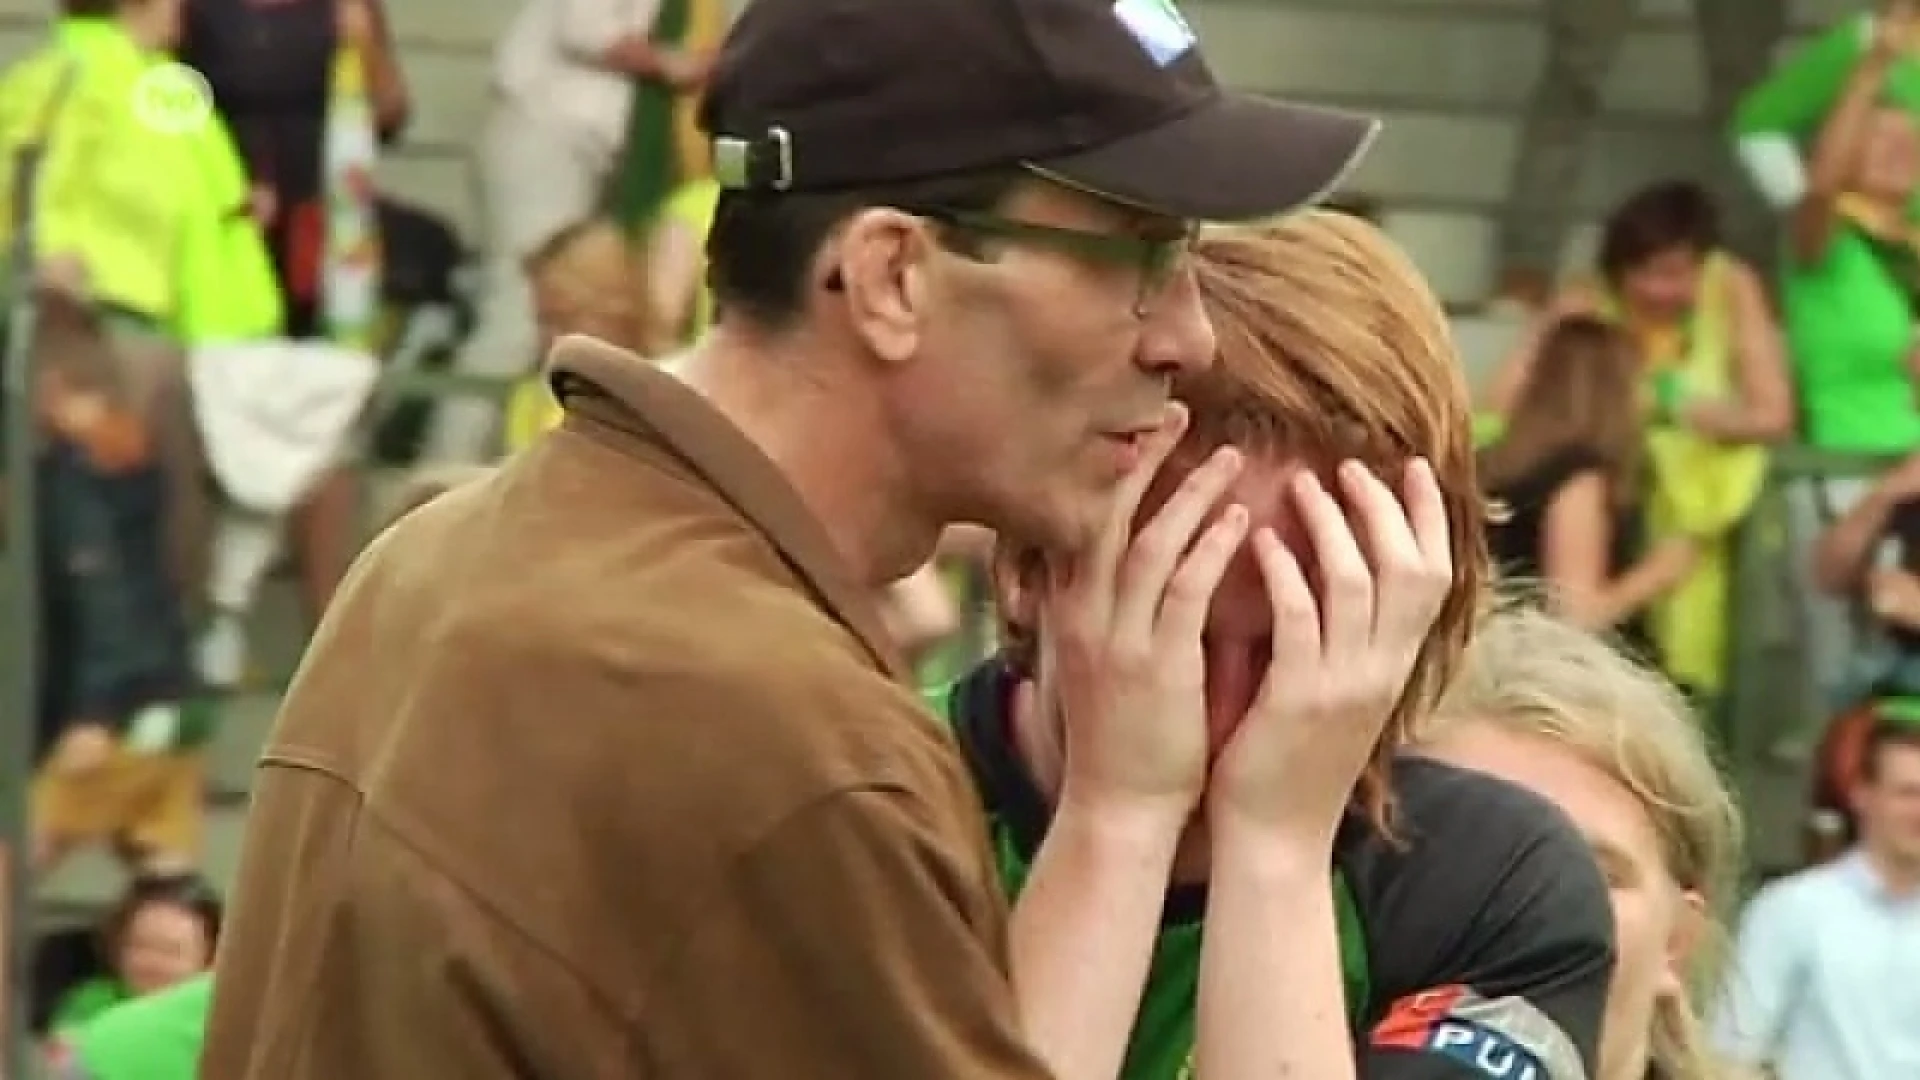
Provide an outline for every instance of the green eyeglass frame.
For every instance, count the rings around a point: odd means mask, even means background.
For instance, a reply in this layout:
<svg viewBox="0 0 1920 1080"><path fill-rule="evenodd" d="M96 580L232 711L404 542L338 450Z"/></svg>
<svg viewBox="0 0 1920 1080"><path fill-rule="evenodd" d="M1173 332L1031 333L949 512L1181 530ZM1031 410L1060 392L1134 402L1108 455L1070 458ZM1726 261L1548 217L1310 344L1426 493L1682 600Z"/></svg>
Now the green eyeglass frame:
<svg viewBox="0 0 1920 1080"><path fill-rule="evenodd" d="M982 236L1046 248L1090 263L1136 270L1140 276L1140 291L1133 311L1144 317L1151 302L1185 264L1198 236L1198 224L1190 224L1178 235L1159 237L1107 233L1022 221L984 212L918 207L901 207L905 211L952 228Z"/></svg>

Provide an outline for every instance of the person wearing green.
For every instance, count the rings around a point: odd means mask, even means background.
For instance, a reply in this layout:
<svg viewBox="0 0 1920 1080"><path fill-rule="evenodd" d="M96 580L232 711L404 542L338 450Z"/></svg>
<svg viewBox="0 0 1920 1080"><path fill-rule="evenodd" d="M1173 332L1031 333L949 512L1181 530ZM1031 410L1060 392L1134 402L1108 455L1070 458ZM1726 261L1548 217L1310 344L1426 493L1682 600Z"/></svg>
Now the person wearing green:
<svg viewBox="0 0 1920 1080"><path fill-rule="evenodd" d="M628 116L626 138L607 198L607 212L636 238L643 237L681 187L710 174L706 144L694 121L693 107L707 61L725 24L725 0L659 0L650 36L656 47L671 54L695 58L696 72L675 80L642 75L633 79L633 104Z"/></svg>
<svg viewBox="0 0 1920 1080"><path fill-rule="evenodd" d="M1920 16L1912 3L1895 3L1872 15L1846 20L1787 61L1778 74L1755 90L1744 111L1743 152L1758 178L1790 214L1780 287L1781 308L1796 377L1803 440L1814 448L1842 453L1896 456L1920 449L1920 415L1913 378L1916 337L1915 298L1920 286L1920 96ZM1849 602L1827 598L1808 580L1805 584L1809 676L1831 708L1844 708L1873 677L1873 651L1860 641ZM1825 527L1865 497L1868 479L1836 475L1797 482L1787 492L1796 565L1809 566L1807 555Z"/></svg>
<svg viewBox="0 0 1920 1080"><path fill-rule="evenodd" d="M1909 5L1897 2L1882 4L1882 10L1841 19L1796 49L1745 94L1735 109L1732 134L1739 157L1753 183L1774 207L1785 212L1798 204L1805 194L1808 181L1807 160L1820 129L1839 102L1852 75L1883 37L1882 31L1890 17L1897 22ZM1881 88L1885 101L1920 116L1920 56L1904 42L1889 58Z"/></svg>
<svg viewBox="0 0 1920 1080"><path fill-rule="evenodd" d="M183 344L272 334L281 313L264 244L246 210L249 192L234 146L189 72L170 61L165 50L178 38L180 11L174 0L67 0L47 43L0 75L0 150L8 158L31 145L44 148L31 220L43 286L41 391L49 399L52 437L38 463L45 492L43 586L51 626L70 630L49 635L41 670L51 701L44 723L50 751L35 785L35 858L44 869L78 846L111 839L151 866L189 866L197 857L206 713L183 706L195 682L187 656L185 575L168 558L178 514L205 482L201 462L168 435L185 430ZM107 431L86 431L75 416L118 416ZM0 205L13 205L15 175L0 176ZM0 223L0 242L10 242L21 221Z"/></svg>
<svg viewBox="0 0 1920 1080"><path fill-rule="evenodd" d="M205 973L165 990L117 1005L87 1023L61 1034L49 1049L47 1064L48 1080L195 1080L211 1002L212 976Z"/></svg>

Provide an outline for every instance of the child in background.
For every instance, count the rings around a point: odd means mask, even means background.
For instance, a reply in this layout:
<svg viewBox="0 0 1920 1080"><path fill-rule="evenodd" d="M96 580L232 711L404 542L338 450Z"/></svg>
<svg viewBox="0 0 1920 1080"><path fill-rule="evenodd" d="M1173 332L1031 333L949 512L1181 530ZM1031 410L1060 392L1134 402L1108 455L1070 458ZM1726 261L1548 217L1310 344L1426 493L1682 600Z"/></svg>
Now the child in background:
<svg viewBox="0 0 1920 1080"><path fill-rule="evenodd" d="M211 886L197 874L149 875L136 878L102 928L100 954L107 971L64 992L54 1010L50 1026L57 1035L85 1024L120 1003L166 989L210 969L223 918L223 904Z"/></svg>
<svg viewBox="0 0 1920 1080"><path fill-rule="evenodd" d="M539 351L543 357L557 337L572 333L586 334L648 357L654 353L641 264L626 236L611 222L590 219L562 231L526 261L540 334ZM505 428L505 449L510 453L523 449L560 419L561 411L540 371L518 386L508 404Z"/></svg>

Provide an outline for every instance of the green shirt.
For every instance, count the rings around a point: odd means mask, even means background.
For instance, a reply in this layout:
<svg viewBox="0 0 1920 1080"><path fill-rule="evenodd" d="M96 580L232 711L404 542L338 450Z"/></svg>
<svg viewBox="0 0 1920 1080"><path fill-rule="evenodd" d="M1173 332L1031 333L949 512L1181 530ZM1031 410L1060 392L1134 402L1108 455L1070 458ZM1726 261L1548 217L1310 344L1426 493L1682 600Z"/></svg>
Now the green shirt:
<svg viewBox="0 0 1920 1080"><path fill-rule="evenodd" d="M54 1032L65 1032L82 1026L108 1010L130 999L130 992L122 981L115 977L105 976L86 981L63 995L55 1009L50 1026Z"/></svg>
<svg viewBox="0 0 1920 1080"><path fill-rule="evenodd" d="M1780 207L1796 204L1805 189L1805 155L1875 36L1873 15L1865 14L1840 20L1786 57L1771 73L1744 96L1736 108L1733 131L1741 157L1761 191ZM1908 54L1896 60L1886 72L1883 98L1920 116L1920 59Z"/></svg>
<svg viewBox="0 0 1920 1080"><path fill-rule="evenodd" d="M8 156L26 145L45 145L33 220L41 256L75 258L86 268L91 292L110 304L140 314L182 341L193 342L252 340L277 333L281 319L280 298L263 236L244 210L248 193L245 169L225 127L210 110L197 123L176 111L156 119L141 103L154 100L154 80L177 91L187 85L163 55L144 50L112 19L70 18L57 22L51 43L0 74L0 151ZM0 170L0 209L11 204L11 168ZM7 242L13 226L10 215L0 212L0 242Z"/></svg>
<svg viewBox="0 0 1920 1080"><path fill-rule="evenodd" d="M206 973L166 990L128 1001L64 1036L65 1053L57 1058L52 1080L195 1080L211 1003L212 975Z"/></svg>
<svg viewBox="0 0 1920 1080"><path fill-rule="evenodd" d="M1781 294L1784 326L1801 402L1805 441L1825 450L1868 453L1905 453L1920 446L1920 408L1906 355L1914 340L1915 323L1910 299L1877 254L1874 243L1856 228L1842 222L1819 262L1808 265L1787 261L1782 269Z"/></svg>

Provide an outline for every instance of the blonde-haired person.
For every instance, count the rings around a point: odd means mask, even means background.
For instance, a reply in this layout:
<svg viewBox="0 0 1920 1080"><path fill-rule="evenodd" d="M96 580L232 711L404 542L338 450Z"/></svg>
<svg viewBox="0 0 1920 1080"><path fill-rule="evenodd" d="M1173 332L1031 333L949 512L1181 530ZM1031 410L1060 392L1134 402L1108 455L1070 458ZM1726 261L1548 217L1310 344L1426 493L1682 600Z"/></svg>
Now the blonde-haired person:
<svg viewBox="0 0 1920 1080"><path fill-rule="evenodd" d="M1465 648L1486 576L1482 517L1465 389L1445 318L1425 282L1377 228L1346 215L1313 211L1268 226L1204 233L1195 250L1195 279L1219 340L1213 369L1175 386L1190 415L1184 438L1145 445L1093 558L1074 561L1031 549L998 552L995 573L1009 648L956 683L942 699L987 809L1005 888L1016 895L1015 938L1070 937L1100 958L1106 1027L1083 1024L1083 1041L1049 1055L1122 1080L1296 1076L1385 1080L1471 1075L1480 1056L1542 1080L1591 1075L1612 959L1607 889L1577 831L1536 797L1491 777L1397 754L1407 725L1431 708ZM1061 884L1104 865L1099 906L1054 926L1033 921L1027 900ZM1133 731L1185 771L1090 757L1085 732ZM1088 778L1108 768L1161 785L1165 798L1119 807L1087 802ZM1085 1001L1091 964L1021 982ZM1118 856L1088 836L1127 841Z"/></svg>
<svg viewBox="0 0 1920 1080"><path fill-rule="evenodd" d="M1740 815L1685 698L1667 678L1633 660L1598 634L1529 605L1512 604L1488 616L1475 635L1461 672L1433 715L1416 726L1416 745L1430 758L1491 774L1534 791L1565 811L1586 836L1608 881L1616 926L1618 962L1607 1000L1596 1080L1709 1080L1722 1075L1712 1062L1693 1006L1694 948L1714 933L1712 906L1728 900L1739 865Z"/></svg>
<svg viewBox="0 0 1920 1080"><path fill-rule="evenodd" d="M585 334L650 357L657 345L648 312L644 266L627 235L614 223L596 217L562 230L526 260L526 272L532 289L540 356L544 356L557 338L570 334ZM523 448L558 422L564 413L538 369L513 392L507 408L504 443L509 453Z"/></svg>

